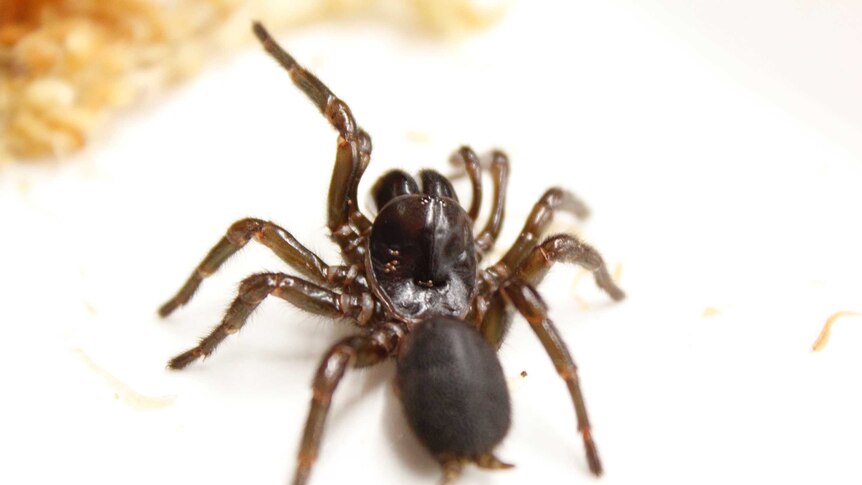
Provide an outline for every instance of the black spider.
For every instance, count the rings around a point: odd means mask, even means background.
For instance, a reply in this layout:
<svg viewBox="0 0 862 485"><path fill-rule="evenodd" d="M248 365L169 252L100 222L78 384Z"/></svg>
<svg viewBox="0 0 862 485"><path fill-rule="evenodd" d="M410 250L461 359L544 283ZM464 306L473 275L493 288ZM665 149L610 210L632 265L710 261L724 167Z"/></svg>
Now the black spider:
<svg viewBox="0 0 862 485"><path fill-rule="evenodd" d="M610 277L599 253L570 234L557 235L539 242L557 209L585 218L588 209L570 193L558 188L549 189L536 203L518 239L501 260L482 270L478 264L493 246L502 226L509 162L502 152L493 152L488 163L493 179L493 206L488 222L474 235L473 228L481 207L481 163L471 148L463 147L451 158L470 178L473 193L469 210L463 210L449 180L433 170L421 171L417 181L403 171L392 170L378 180L372 190L378 214L372 223L356 205L357 186L371 156L371 139L356 123L347 105L277 45L260 23L253 30L267 51L289 72L293 81L318 107L339 134L336 159L328 199L328 224L332 240L340 246L345 265L330 266L301 244L290 233L270 222L246 218L233 224L174 297L158 310L163 318L190 300L202 281L253 238L266 246L306 279L281 273L263 273L246 278L219 326L196 346L170 360L169 367L177 370L210 353L229 335L239 331L252 311L269 295L277 296L306 311L336 319L348 319L358 327L358 333L335 344L324 357L314 379L312 405L300 446L294 484L305 484L316 457L332 395L348 367L366 367L395 357L397 364L397 389L408 421L420 441L441 463L447 483L457 477L464 463L472 462L483 468L510 468L492 454L510 426L510 403L506 384L496 353L510 325L511 305L525 317L546 349L571 394L590 469L596 476L602 472L573 361L535 288L555 262L577 263L594 273L596 283L616 301L625 297Z"/></svg>

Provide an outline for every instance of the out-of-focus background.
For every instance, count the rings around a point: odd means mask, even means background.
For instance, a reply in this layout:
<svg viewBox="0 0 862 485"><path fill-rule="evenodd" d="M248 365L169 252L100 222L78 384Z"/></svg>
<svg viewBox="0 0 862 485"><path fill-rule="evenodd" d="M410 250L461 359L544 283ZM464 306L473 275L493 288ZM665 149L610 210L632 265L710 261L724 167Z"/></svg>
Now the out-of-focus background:
<svg viewBox="0 0 862 485"><path fill-rule="evenodd" d="M578 269L559 267L540 288L576 360L606 474L597 482L587 471L569 398L537 340L519 318L500 354L514 400L514 426L498 455L518 466L506 472L465 471L462 483L774 483L857 483L861 398L855 383L862 358L862 318L849 315L836 321L828 346L815 353L810 347L828 317L840 311L862 311L861 238L853 222L862 202L862 117L861 6L854 2L617 0L604 2L467 2L440 18L411 3L331 11L295 23L272 15L278 40L344 99L375 141L373 160L360 191L388 168L448 170L447 156L461 144L506 150L513 163L502 248L512 241L532 205L550 184L570 188L590 204L594 215L584 224L559 216L556 230L577 230L604 254L630 298L612 305ZM166 359L190 346L218 322L240 279L257 271L287 269L264 249L250 246L208 280L191 304L162 322L154 313L234 220L247 216L273 219L331 262L339 260L325 233L324 206L336 135L280 68L240 32L175 82L156 79L158 90L107 103L83 138L65 138L32 158L6 144L6 163L0 166L0 288L6 329L0 347L4 394L0 428L6 459L0 473L2 483L284 483L291 474L315 367L326 348L350 329L296 311L278 300L264 304L240 334L226 341L211 358L178 374L164 370ZM312 483L438 483L440 471L409 433L391 388L392 365L350 374L339 388ZM66 126L40 111L44 106L76 106L77 96L56 79L34 91L37 120L25 127ZM21 108L22 73L7 49L0 63L0 102ZM0 41L12 47L23 33L3 31Z"/></svg>

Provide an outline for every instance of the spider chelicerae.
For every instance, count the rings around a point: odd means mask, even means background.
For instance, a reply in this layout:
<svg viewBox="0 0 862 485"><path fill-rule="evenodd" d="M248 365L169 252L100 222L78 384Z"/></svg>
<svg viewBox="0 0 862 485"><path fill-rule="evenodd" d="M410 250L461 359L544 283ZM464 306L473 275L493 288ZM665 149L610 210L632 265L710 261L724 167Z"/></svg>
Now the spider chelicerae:
<svg viewBox="0 0 862 485"><path fill-rule="evenodd" d="M555 235L541 240L557 210L583 218L589 213L585 205L565 189L551 188L536 203L516 241L499 261L482 269L479 264L494 246L502 227L509 169L508 158L496 150L484 162L468 147L460 148L451 160L469 178L473 197L466 211L461 205L450 181L435 170L422 170L416 178L398 169L384 174L371 189L377 213L372 221L357 208L357 187L373 151L369 135L358 126L348 106L277 44L260 23L252 28L268 53L288 71L295 85L311 99L338 133L335 165L328 195L327 221L331 239L340 247L344 265L330 265L301 244L292 234L271 222L250 218L235 222L201 262L178 293L158 310L163 318L189 301L203 280L252 239L266 246L302 277L281 273L262 273L246 278L220 324L193 348L171 359L168 367L180 370L199 358L210 355L227 336L239 331L255 308L270 294L311 313L354 323L357 333L336 343L326 353L314 377L311 407L300 444L293 484L305 484L318 453L333 392L348 368L367 367L394 358L397 366L396 389L406 417L417 438L441 463L445 483L454 480L468 462L490 470L511 467L492 454L509 429L511 410L507 387L496 352L509 330L513 307L526 319L548 353L571 395L590 470L598 476L602 470L572 357L535 288L556 262L575 263L593 272L596 283L616 301L625 297L613 281L598 251L569 234ZM482 205L482 170L489 170L493 181L492 209L485 225L476 224Z"/></svg>

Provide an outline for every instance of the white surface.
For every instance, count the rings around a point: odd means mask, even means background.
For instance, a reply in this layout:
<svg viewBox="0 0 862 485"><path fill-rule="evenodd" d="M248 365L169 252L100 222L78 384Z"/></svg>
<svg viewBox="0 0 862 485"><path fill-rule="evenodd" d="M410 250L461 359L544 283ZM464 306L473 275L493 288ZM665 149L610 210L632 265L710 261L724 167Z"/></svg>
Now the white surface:
<svg viewBox="0 0 862 485"><path fill-rule="evenodd" d="M501 146L513 159L505 247L544 188L553 184L570 188L590 203L594 215L582 230L611 264L621 263L626 302L612 305L584 278L577 287L587 309L571 297L575 269L558 268L541 288L577 362L606 475L597 482L588 474L568 396L535 338L519 319L501 354L514 399L514 427L498 453L518 467L503 473L468 469L461 483L599 483L605 484L860 483L861 398L856 384L862 358L860 321L840 320L825 351L812 355L810 345L829 313L860 308L860 144L859 60L846 41L859 41L860 9L851 2L765 2L759 11L731 1L722 8L658 1L579 3L562 12L554 2L520 2L501 26L457 44L417 38L378 24L327 24L277 37L345 100L375 140L374 158L361 190L389 167L446 169L447 154L464 142L482 151ZM0 441L5 447L0 483L283 484L289 475L308 404L310 379L321 354L346 331L275 302L264 304L240 335L230 338L213 357L178 374L163 370L166 359L190 346L217 322L243 275L286 267L260 247L250 247L204 284L193 303L161 322L154 313L234 219L251 215L275 220L334 263L338 259L323 230L325 195L334 152L334 133L268 57L253 48L144 110L137 111L89 153L61 165L4 167L0 173L0 225L5 229L0 260L5 330L0 345L4 382ZM407 431L391 389L392 366L349 375L337 393L313 483L437 483L439 470ZM808 42L783 42L805 25Z"/></svg>

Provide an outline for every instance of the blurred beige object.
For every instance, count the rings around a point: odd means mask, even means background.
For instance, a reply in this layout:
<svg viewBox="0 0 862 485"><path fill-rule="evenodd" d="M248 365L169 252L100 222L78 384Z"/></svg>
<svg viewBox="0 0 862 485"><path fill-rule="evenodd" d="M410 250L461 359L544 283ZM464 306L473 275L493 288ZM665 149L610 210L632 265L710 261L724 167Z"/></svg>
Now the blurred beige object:
<svg viewBox="0 0 862 485"><path fill-rule="evenodd" d="M457 32L486 26L501 16L509 1L447 0L34 0L0 0L0 160L60 156L82 148L95 130L109 122L115 111L196 72L209 55L250 40L249 25L252 18L265 19L270 28L281 28L333 16L365 11L402 21L406 15L436 31Z"/></svg>
<svg viewBox="0 0 862 485"><path fill-rule="evenodd" d="M828 342L833 324L840 318L852 316L857 317L862 316L862 313L851 311L840 311L830 315L812 346L812 350L816 352L822 350Z"/></svg>
<svg viewBox="0 0 862 485"><path fill-rule="evenodd" d="M454 32L483 28L498 20L506 10L511 1L505 0L411 0L412 4L420 18L431 28L439 31Z"/></svg>

